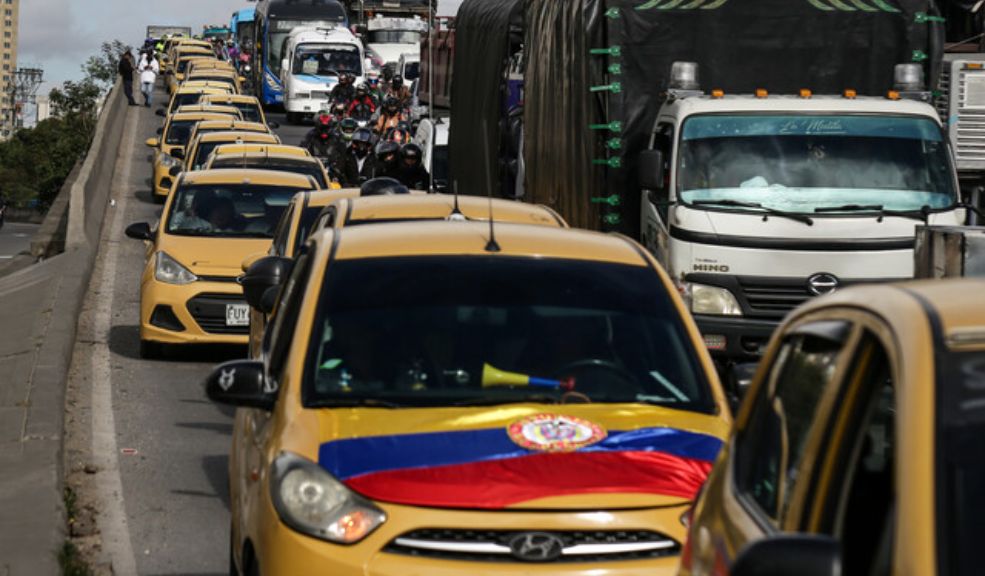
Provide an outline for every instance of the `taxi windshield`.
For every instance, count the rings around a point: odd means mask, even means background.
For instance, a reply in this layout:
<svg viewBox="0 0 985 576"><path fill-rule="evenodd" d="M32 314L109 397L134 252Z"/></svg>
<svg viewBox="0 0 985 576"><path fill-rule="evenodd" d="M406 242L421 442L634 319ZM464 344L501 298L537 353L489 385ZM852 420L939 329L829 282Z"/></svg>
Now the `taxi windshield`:
<svg viewBox="0 0 985 576"><path fill-rule="evenodd" d="M187 185L178 189L167 218L166 232L171 235L240 238L272 238L275 227L294 194L301 190L292 187L262 186L247 184Z"/></svg>
<svg viewBox="0 0 985 576"><path fill-rule="evenodd" d="M166 137L166 144L184 146L187 144L193 129L200 120L177 120L171 122Z"/></svg>
<svg viewBox="0 0 985 576"><path fill-rule="evenodd" d="M252 122L263 122L258 104L248 103L233 103L232 106L236 107L242 114L244 120Z"/></svg>
<svg viewBox="0 0 985 576"><path fill-rule="evenodd" d="M217 158L211 163L211 168L251 168L271 171L295 173L313 177L321 189L328 189L328 183L321 167L316 161L306 162L302 160L295 162L284 160L274 161L267 159L253 159L245 160L241 157L231 156Z"/></svg>
<svg viewBox="0 0 985 576"><path fill-rule="evenodd" d="M750 114L746 115L702 115L689 118L682 128L679 165L679 196L684 203L716 207L715 201L725 201L720 206L754 203L766 208L802 213L833 212L866 206L889 210L941 209L951 207L956 200L949 149L939 126L929 119L899 116L799 116Z"/></svg>
<svg viewBox="0 0 985 576"><path fill-rule="evenodd" d="M304 392L307 407L366 405L421 406L469 406L532 402L644 403L707 413L715 410L712 397L679 314L652 268L581 261L507 257L443 256L364 259L333 262L321 294L319 310L310 342Z"/></svg>
<svg viewBox="0 0 985 576"><path fill-rule="evenodd" d="M956 576L970 576L982 573L979 550L981 537L985 532L985 449L982 439L985 435L985 351L953 353L941 363L949 373L940 385L940 391L944 425L941 432L942 457L938 460L944 497L937 507L942 516L937 520L944 535L939 553L942 569L940 573Z"/></svg>

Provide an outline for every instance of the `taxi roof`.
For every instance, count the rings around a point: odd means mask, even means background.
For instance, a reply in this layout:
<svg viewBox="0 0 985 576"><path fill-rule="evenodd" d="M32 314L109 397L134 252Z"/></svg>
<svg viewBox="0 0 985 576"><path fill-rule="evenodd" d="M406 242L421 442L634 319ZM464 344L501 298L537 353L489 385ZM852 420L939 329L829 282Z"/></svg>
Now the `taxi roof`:
<svg viewBox="0 0 985 576"><path fill-rule="evenodd" d="M188 46L180 46L175 50L176 58L178 60L201 56L212 56L214 59L214 52L209 48L197 45L190 45Z"/></svg>
<svg viewBox="0 0 985 576"><path fill-rule="evenodd" d="M228 153L224 151L219 153L213 151L214 160L224 162L272 160L299 164L304 163L316 164L314 163L320 163L317 159L310 155L292 154L284 154L256 152L236 153Z"/></svg>
<svg viewBox="0 0 985 576"><path fill-rule="evenodd" d="M352 200L346 217L346 221L375 220L390 220L406 218L423 219L447 219L453 211L455 203L455 196L446 194L409 195L376 196L364 197ZM544 206L503 199L492 199L493 215L496 222L507 222L568 227L562 218L552 210ZM489 199L475 196L459 196L459 209L468 220L489 221Z"/></svg>
<svg viewBox="0 0 985 576"><path fill-rule="evenodd" d="M205 110L207 111L189 111L181 110L171 115L171 121L206 121L223 120L231 117L232 112Z"/></svg>
<svg viewBox="0 0 985 576"><path fill-rule="evenodd" d="M490 231L488 223L476 222L416 222L383 223L378 225L348 227L340 232L336 257L342 259L393 257L460 255L493 256L516 256L536 258L552 258L615 263L643 267L650 265L635 244L621 236L590 231L518 224L500 223L495 224L495 236L501 250L497 252L486 251ZM330 241L333 231L322 231L315 236L319 242Z"/></svg>
<svg viewBox="0 0 985 576"><path fill-rule="evenodd" d="M216 156L227 155L237 155L257 153L258 154L283 155L301 157L310 157L311 155L309 151L301 147L279 144L249 143L240 144L236 143L231 143L218 146L213 152Z"/></svg>
<svg viewBox="0 0 985 576"><path fill-rule="evenodd" d="M206 130L213 130L225 128L228 130L236 130L254 132L270 132L269 127L262 123L246 121L228 117L213 120L201 121L195 129L199 131Z"/></svg>
<svg viewBox="0 0 985 576"><path fill-rule="evenodd" d="M204 76L211 77L219 77L233 79L237 78L238 74L235 70L224 68L197 68L186 75L186 82L190 81L194 81L196 77Z"/></svg>
<svg viewBox="0 0 985 576"><path fill-rule="evenodd" d="M239 140L246 141L270 143L271 144L279 143L278 137L267 132L224 131L222 132L214 132L198 135L197 140L201 142L235 142Z"/></svg>
<svg viewBox="0 0 985 576"><path fill-rule="evenodd" d="M241 117L242 113L239 109L231 106L195 104L189 104L178 107L172 115L192 113L211 113L225 115L231 115L235 117Z"/></svg>
<svg viewBox="0 0 985 576"><path fill-rule="evenodd" d="M226 92L231 89L231 85L224 83L211 83L207 81L193 81L188 83L184 83L179 86L174 94L184 94L197 93L206 94L210 93L215 94L220 94Z"/></svg>
<svg viewBox="0 0 985 576"><path fill-rule="evenodd" d="M306 192L306 206L315 208L328 206L334 202L341 199L358 197L360 193L360 189L356 188L344 188L346 189L324 190Z"/></svg>
<svg viewBox="0 0 985 576"><path fill-rule="evenodd" d="M204 170L183 173L181 184L186 185L217 184L237 184L248 183L258 185L272 185L310 189L313 185L309 176L294 173L249 169L227 168Z"/></svg>
<svg viewBox="0 0 985 576"><path fill-rule="evenodd" d="M259 106L259 100L255 96L243 94L230 94L228 95L209 95L202 99L212 103L222 102L233 103L251 103Z"/></svg>

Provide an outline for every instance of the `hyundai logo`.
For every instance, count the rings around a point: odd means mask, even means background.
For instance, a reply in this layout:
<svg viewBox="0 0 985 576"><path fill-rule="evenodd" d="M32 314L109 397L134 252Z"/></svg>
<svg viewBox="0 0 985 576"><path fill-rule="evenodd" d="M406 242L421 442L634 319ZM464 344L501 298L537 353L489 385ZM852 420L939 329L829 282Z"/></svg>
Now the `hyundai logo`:
<svg viewBox="0 0 985 576"><path fill-rule="evenodd" d="M837 290L840 285L839 279L834 275L826 273L817 273L808 278L807 283L807 287L812 295L819 296L831 293Z"/></svg>
<svg viewBox="0 0 985 576"><path fill-rule="evenodd" d="M555 560L562 554L564 547L563 541L557 536L542 532L525 532L512 537L508 542L512 555L519 560L530 562L547 562Z"/></svg>

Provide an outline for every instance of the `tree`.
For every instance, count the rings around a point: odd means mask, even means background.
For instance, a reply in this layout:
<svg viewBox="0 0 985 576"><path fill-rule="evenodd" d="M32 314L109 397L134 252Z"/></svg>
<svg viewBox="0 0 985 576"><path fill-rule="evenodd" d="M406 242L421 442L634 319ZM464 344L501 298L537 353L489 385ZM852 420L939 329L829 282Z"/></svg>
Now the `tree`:
<svg viewBox="0 0 985 576"><path fill-rule="evenodd" d="M125 52L129 52L131 48L119 40L114 40L110 42L103 42L100 53L90 57L82 67L87 80L91 80L104 90L108 90L113 84L117 75L118 67L121 55Z"/></svg>
<svg viewBox="0 0 985 576"><path fill-rule="evenodd" d="M91 77L78 82L66 81L61 89L56 88L51 91L49 98L56 117L68 121L72 129L87 139L92 137L97 120L97 115L98 100L101 94L101 89Z"/></svg>

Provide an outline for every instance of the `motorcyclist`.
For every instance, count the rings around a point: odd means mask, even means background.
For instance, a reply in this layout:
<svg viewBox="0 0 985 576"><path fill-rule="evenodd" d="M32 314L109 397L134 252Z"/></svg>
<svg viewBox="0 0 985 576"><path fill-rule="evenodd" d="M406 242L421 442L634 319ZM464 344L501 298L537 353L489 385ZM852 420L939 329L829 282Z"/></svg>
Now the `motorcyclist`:
<svg viewBox="0 0 985 576"><path fill-rule="evenodd" d="M355 96L350 103L346 111L347 116L355 118L358 120L369 120L376 111L376 104L370 95L366 86L360 84L355 91Z"/></svg>
<svg viewBox="0 0 985 576"><path fill-rule="evenodd" d="M386 134L390 130L397 127L400 122L406 121L406 118L397 99L389 96L385 101L381 111L375 128L377 133L382 134Z"/></svg>
<svg viewBox="0 0 985 576"><path fill-rule="evenodd" d="M397 179L399 171L400 149L400 145L392 141L383 141L377 147L376 154L377 162L376 177L388 177Z"/></svg>
<svg viewBox="0 0 985 576"><path fill-rule="evenodd" d="M339 83L331 90L330 97L333 102L342 102L346 104L352 101L355 96L355 89L354 85L355 77L350 73L342 73L339 79Z"/></svg>
<svg viewBox="0 0 985 576"><path fill-rule="evenodd" d="M388 87L387 94L387 98L391 97L397 99L401 107L406 107L410 105L411 99L411 95L409 87L405 86L401 75L394 75L394 76Z"/></svg>
<svg viewBox="0 0 985 576"><path fill-rule="evenodd" d="M405 145L401 148L400 155L400 165L397 178L399 180L410 189L419 190L428 190L430 187L430 176L427 170L423 166L423 153L421 148L416 144L410 143Z"/></svg>
<svg viewBox="0 0 985 576"><path fill-rule="evenodd" d="M323 113L315 118L315 127L309 131L302 142L301 146L309 151L312 156L323 158L330 158L333 139L334 123L331 116Z"/></svg>
<svg viewBox="0 0 985 576"><path fill-rule="evenodd" d="M378 105L385 100L385 91L382 87L379 74L374 71L369 71L366 76L366 85L370 95L374 100L374 102Z"/></svg>
<svg viewBox="0 0 985 576"><path fill-rule="evenodd" d="M371 153L373 136L371 131L365 128L360 128L353 136L349 148L344 157L343 168L341 174L341 182L344 187L358 187L363 182L374 177L376 170L376 159Z"/></svg>

